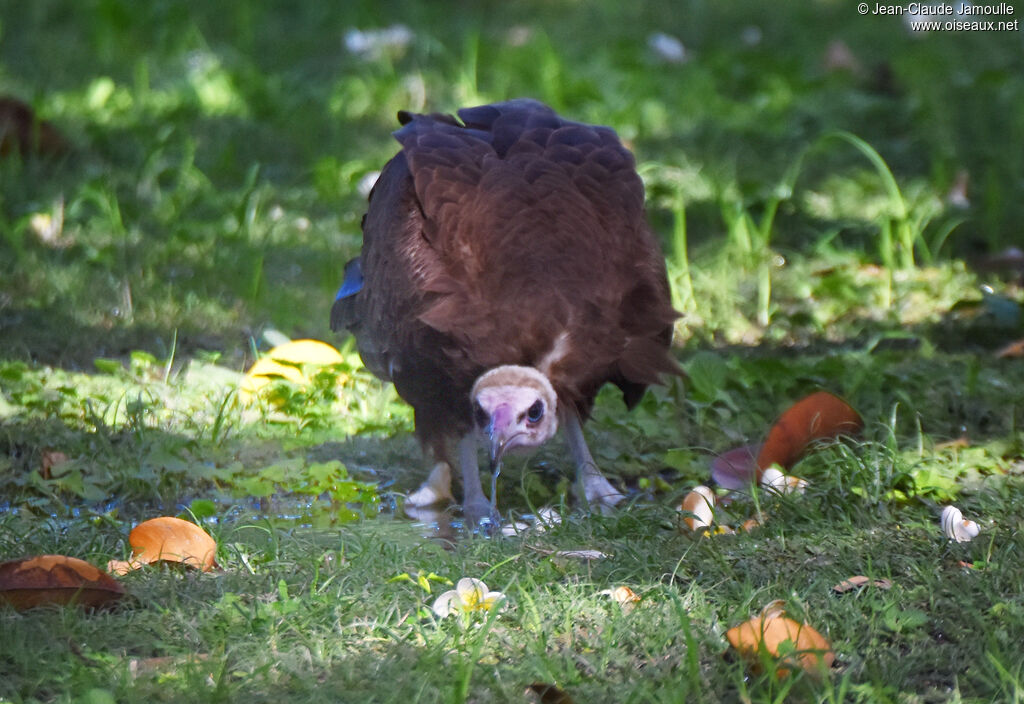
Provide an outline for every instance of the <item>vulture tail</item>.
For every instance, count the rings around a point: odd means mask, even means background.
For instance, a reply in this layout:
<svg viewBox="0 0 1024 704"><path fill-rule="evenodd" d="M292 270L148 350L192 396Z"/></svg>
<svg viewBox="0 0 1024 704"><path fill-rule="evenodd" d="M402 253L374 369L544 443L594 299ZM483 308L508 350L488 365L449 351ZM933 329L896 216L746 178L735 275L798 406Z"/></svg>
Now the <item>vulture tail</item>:
<svg viewBox="0 0 1024 704"><path fill-rule="evenodd" d="M350 328L358 322L359 317L356 305L356 294L363 288L363 278L360 258L356 257L348 262L344 269L345 273L343 282L337 293L331 312L330 324L333 331Z"/></svg>

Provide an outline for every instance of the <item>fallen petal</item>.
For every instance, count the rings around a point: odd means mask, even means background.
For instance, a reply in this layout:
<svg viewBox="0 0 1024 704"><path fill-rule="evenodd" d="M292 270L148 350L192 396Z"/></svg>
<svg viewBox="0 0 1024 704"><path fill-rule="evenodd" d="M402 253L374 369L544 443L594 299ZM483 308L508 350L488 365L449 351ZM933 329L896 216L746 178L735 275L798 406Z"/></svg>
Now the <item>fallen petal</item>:
<svg viewBox="0 0 1024 704"><path fill-rule="evenodd" d="M760 484L766 489L780 494L799 493L803 493L807 486L807 481L791 475L784 475L781 471L774 467L768 467L762 474Z"/></svg>
<svg viewBox="0 0 1024 704"><path fill-rule="evenodd" d="M848 404L828 392L820 391L800 399L782 414L770 430L757 458L758 467L765 470L776 464L785 469L790 469L814 441L834 439L842 435L857 434L863 427L863 420Z"/></svg>
<svg viewBox="0 0 1024 704"><path fill-rule="evenodd" d="M757 669L760 664L759 654L762 650L777 658L781 657L781 662L775 671L778 678L787 675L794 664L811 673L818 673L824 668L831 667L835 657L827 640L807 623L801 624L785 616L783 602L776 600L767 605L760 615L727 631L726 637L729 642L751 665L752 669Z"/></svg>
<svg viewBox="0 0 1024 704"><path fill-rule="evenodd" d="M962 512L954 506L948 506L943 509L940 520L940 524L945 535L949 538L959 543L970 541L979 534L980 529L976 522L972 521L964 520Z"/></svg>
<svg viewBox="0 0 1024 704"><path fill-rule="evenodd" d="M206 572L214 568L217 545L215 540L201 528L195 524L175 517L160 517L139 523L129 534L129 543L133 550L132 563L150 563L160 561L179 562Z"/></svg>
<svg viewBox="0 0 1024 704"><path fill-rule="evenodd" d="M488 592L487 585L480 580L475 578L461 578L456 585L456 590L459 600L464 608L468 610L478 609L483 602Z"/></svg>
<svg viewBox="0 0 1024 704"><path fill-rule="evenodd" d="M450 590L441 594L434 602L432 609L439 618L445 618L455 610L452 605L453 600L458 600L458 593L454 590Z"/></svg>
<svg viewBox="0 0 1024 704"><path fill-rule="evenodd" d="M699 485L685 496L680 506L680 510L685 513L692 514L685 517L684 521L691 530L695 531L711 526L716 498L714 492L707 486Z"/></svg>
<svg viewBox="0 0 1024 704"><path fill-rule="evenodd" d="M61 605L74 604L90 607L100 607L121 598L124 594L123 586L103 571L87 562L77 558L59 555L44 555L0 563L0 602L6 602L18 610L53 604Z"/></svg>
<svg viewBox="0 0 1024 704"><path fill-rule="evenodd" d="M607 595L620 604L625 605L641 601L641 597L637 594L628 586L623 585L613 589L603 590L598 594L603 595Z"/></svg>
<svg viewBox="0 0 1024 704"><path fill-rule="evenodd" d="M760 445L754 444L732 449L717 456L711 461L711 477L721 487L731 490L739 490L747 488L752 482L756 481L758 469L756 459L761 449Z"/></svg>

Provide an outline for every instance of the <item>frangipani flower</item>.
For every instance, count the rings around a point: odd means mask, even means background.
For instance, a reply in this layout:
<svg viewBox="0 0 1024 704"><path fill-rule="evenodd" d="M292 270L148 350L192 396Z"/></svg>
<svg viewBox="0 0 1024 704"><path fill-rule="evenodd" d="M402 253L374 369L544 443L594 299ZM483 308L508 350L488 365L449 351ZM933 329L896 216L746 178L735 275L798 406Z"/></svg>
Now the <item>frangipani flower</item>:
<svg viewBox="0 0 1024 704"><path fill-rule="evenodd" d="M438 617L444 618L453 613L462 613L467 614L479 611L490 611L497 605L502 604L506 598L503 593L495 591L489 591L487 585L479 579L471 578L463 578L458 581L455 589L447 591L440 595L431 608Z"/></svg>

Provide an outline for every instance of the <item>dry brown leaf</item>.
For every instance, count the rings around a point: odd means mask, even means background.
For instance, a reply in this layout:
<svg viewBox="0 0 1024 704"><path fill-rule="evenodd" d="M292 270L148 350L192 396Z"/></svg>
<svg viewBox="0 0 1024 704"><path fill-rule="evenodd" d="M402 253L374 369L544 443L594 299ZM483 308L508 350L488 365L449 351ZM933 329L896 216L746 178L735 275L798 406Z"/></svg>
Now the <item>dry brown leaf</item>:
<svg viewBox="0 0 1024 704"><path fill-rule="evenodd" d="M40 466L40 474L42 478L47 480L52 478L51 469L57 467L65 463L69 460L68 456L63 452L52 450L45 450L41 453Z"/></svg>
<svg viewBox="0 0 1024 704"><path fill-rule="evenodd" d="M641 597L633 590L628 586L622 585L613 589L603 590L598 594L609 596L615 601L624 606L631 605L641 600Z"/></svg>
<svg viewBox="0 0 1024 704"><path fill-rule="evenodd" d="M99 607L121 598L124 594L123 586L103 571L87 562L77 558L59 555L44 555L0 563L0 598L19 610L50 604L78 604L91 607Z"/></svg>
<svg viewBox="0 0 1024 704"><path fill-rule="evenodd" d="M995 353L996 358L1017 358L1024 357L1024 338L1004 346Z"/></svg>
<svg viewBox="0 0 1024 704"><path fill-rule="evenodd" d="M142 565L160 561L179 562L206 572L215 567L216 543L201 527L187 521L173 517L160 517L138 524L129 535L129 542L134 552L133 556L127 563L112 560L108 567L113 571L124 574L119 569L136 569Z"/></svg>
<svg viewBox="0 0 1024 704"><path fill-rule="evenodd" d="M811 626L805 623L801 624L785 616L784 602L776 600L764 607L761 614L727 631L726 637L729 642L750 664L755 671L760 667L759 653L765 652L781 660L776 669L776 677L787 676L793 666L798 666L811 673L818 673L824 668L830 668L835 657L827 640Z"/></svg>
<svg viewBox="0 0 1024 704"><path fill-rule="evenodd" d="M935 444L935 450L950 449L963 449L971 446L970 438L965 434L953 439Z"/></svg>
<svg viewBox="0 0 1024 704"><path fill-rule="evenodd" d="M540 682L529 685L524 693L528 702L539 704L573 704L572 698L563 690L553 684L543 683L538 683Z"/></svg>
<svg viewBox="0 0 1024 704"><path fill-rule="evenodd" d="M892 587L892 582L887 579L877 579L873 580L865 576L859 575L846 579L832 587L832 591L839 593L843 593L866 586L872 586L880 589L887 590Z"/></svg>
<svg viewBox="0 0 1024 704"><path fill-rule="evenodd" d="M863 428L863 421L854 409L837 397L827 392L821 391L812 394L794 403L773 425L758 455L757 461L759 482L764 470L776 464L786 469L791 468L813 441L834 438L846 434L855 434Z"/></svg>

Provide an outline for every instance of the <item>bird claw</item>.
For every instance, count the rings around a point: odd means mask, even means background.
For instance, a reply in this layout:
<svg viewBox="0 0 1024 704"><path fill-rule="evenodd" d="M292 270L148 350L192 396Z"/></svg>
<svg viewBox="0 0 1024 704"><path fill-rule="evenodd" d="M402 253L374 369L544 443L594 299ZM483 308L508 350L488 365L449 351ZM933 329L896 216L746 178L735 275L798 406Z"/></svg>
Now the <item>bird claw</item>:
<svg viewBox="0 0 1024 704"><path fill-rule="evenodd" d="M420 487L406 498L405 505L411 507L424 507L433 506L443 503L450 503L454 501L451 489L451 468L446 462L440 462L435 465L427 479Z"/></svg>
<svg viewBox="0 0 1024 704"><path fill-rule="evenodd" d="M583 494L586 502L590 508L605 515L609 514L616 505L625 499L625 495L616 489L603 475L588 475L584 481Z"/></svg>
<svg viewBox="0 0 1024 704"><path fill-rule="evenodd" d="M463 512L467 525L489 535L500 531L501 519L492 503L484 499L467 501L463 506Z"/></svg>

